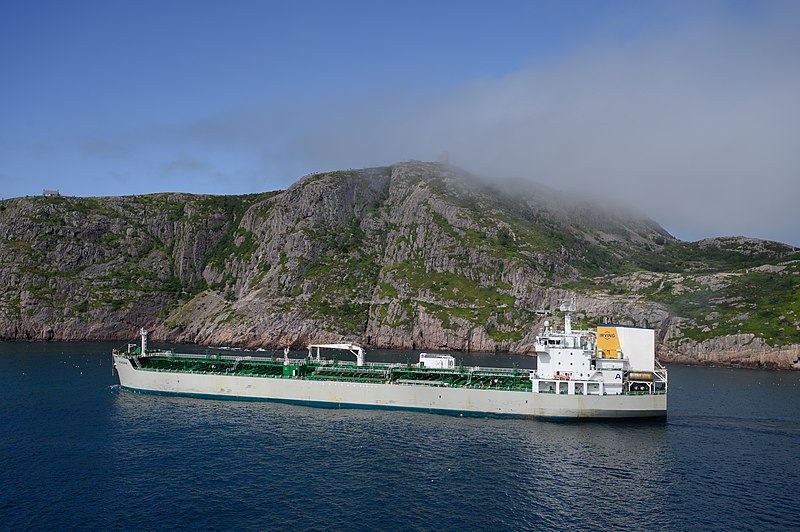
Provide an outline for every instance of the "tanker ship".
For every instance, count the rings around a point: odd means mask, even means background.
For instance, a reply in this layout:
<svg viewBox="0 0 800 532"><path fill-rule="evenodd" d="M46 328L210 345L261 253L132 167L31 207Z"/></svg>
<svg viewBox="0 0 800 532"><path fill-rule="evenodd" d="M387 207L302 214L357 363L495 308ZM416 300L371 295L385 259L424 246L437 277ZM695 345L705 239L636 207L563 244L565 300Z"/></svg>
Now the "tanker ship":
<svg viewBox="0 0 800 532"><path fill-rule="evenodd" d="M547 323L535 341L536 370L457 366L453 355L421 353L417 363L395 364L367 362L364 349L355 344L311 344L303 358L292 358L287 347L283 357L238 356L218 354L182 354L168 350L148 349L146 331L142 328L140 342L112 352L113 362L122 388L136 392L222 399L259 400L338 408L379 408L413 410L452 414L544 418L665 418L667 410L667 370L655 359L653 330L601 323L591 330L572 330L569 309L565 309L564 330L555 330ZM356 360L346 361L321 356L332 351L349 353Z"/></svg>

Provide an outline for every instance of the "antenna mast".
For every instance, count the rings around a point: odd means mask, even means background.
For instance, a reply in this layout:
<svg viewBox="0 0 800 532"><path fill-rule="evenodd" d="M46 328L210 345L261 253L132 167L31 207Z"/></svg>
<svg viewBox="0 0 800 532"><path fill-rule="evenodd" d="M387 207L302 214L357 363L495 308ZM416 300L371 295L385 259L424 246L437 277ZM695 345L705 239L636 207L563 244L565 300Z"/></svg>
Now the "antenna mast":
<svg viewBox="0 0 800 532"><path fill-rule="evenodd" d="M571 312L575 311L575 298L574 293L571 297L569 304L565 303L567 302L563 300L560 306L560 310L565 313L564 324L564 331L566 335L572 334L571 321Z"/></svg>

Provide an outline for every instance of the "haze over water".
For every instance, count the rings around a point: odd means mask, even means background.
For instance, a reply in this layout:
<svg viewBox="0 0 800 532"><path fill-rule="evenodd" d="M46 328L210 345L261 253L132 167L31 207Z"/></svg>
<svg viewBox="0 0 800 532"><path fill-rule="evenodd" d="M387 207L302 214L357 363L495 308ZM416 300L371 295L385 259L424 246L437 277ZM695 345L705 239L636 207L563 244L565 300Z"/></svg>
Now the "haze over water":
<svg viewBox="0 0 800 532"><path fill-rule="evenodd" d="M797 455L800 450L800 373L670 366L669 416L665 423L568 423L460 417L395 411L322 409L271 403L204 400L143 395L120 390L110 368L111 343L0 344L0 521L6 529L307 529L564 529L568 528L691 529L786 529L796 526ZM513 356L472 355L469 364L508 365ZM417 354L396 352L397 362Z"/></svg>

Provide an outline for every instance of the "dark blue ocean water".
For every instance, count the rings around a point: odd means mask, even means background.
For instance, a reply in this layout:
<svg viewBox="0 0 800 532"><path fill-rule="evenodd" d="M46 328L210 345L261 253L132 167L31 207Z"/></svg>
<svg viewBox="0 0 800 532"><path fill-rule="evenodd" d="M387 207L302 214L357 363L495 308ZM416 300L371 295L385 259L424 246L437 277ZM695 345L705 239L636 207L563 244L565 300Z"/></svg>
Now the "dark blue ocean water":
<svg viewBox="0 0 800 532"><path fill-rule="evenodd" d="M798 527L800 467L800 373L670 366L669 416L666 422L572 423L456 417L412 412L318 409L291 405L147 396L119 390L112 376L108 353L115 344L0 344L0 528L4 530L41 529L104 529L147 530L182 529L252 530L401 529L443 530L604 529L785 529ZM467 363L489 365L516 359L475 356Z"/></svg>

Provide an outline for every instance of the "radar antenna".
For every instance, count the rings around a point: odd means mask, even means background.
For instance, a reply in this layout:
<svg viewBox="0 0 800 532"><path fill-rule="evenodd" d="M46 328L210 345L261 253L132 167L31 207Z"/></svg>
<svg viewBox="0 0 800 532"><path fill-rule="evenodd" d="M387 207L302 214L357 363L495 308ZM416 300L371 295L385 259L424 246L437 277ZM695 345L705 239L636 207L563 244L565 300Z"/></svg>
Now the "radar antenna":
<svg viewBox="0 0 800 532"><path fill-rule="evenodd" d="M575 311L575 296L573 293L568 304L566 300L562 300L560 304L560 310L565 313L564 324L564 331L566 335L572 334L571 321L571 315L570 313Z"/></svg>

